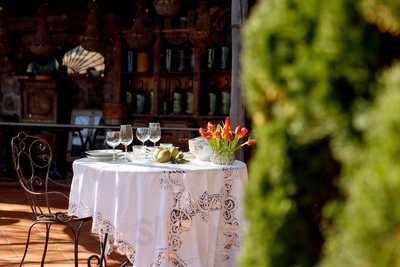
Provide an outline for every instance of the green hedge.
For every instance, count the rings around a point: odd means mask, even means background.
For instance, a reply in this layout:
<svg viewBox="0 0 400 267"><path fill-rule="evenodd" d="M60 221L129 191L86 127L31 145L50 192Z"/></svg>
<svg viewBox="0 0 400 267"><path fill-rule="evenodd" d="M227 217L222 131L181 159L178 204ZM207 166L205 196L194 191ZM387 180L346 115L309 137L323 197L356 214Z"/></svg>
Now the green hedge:
<svg viewBox="0 0 400 267"><path fill-rule="evenodd" d="M400 34L400 1L394 0L362 0L360 6L366 20L377 25L381 31L386 32L399 36Z"/></svg>
<svg viewBox="0 0 400 267"><path fill-rule="evenodd" d="M391 48L396 41L367 20L366 4L359 0L262 0L256 5L244 29L242 58L244 83L248 110L253 121L253 127L257 142L256 152L250 166L250 179L246 199L246 215L249 221L249 227L242 258L242 266L272 267L289 266L314 266L320 261L325 240L325 232L340 227L339 218L332 228L332 219L338 216L349 187L353 186L351 175L365 162L358 155L365 142L364 137L367 129L363 128L363 112L369 109L379 91L377 82L383 68L393 61ZM331 247L326 253L329 260ZM337 187L342 184L343 189Z"/></svg>
<svg viewBox="0 0 400 267"><path fill-rule="evenodd" d="M380 266L391 267L400 266L400 205L396 204L400 202L400 141L399 137L400 129L400 63L396 66L385 72L377 87L381 92L372 108L365 113L359 115L360 127L365 128L364 145L355 150L353 154L353 160L346 162L350 171L344 175L344 179L349 181L346 187L346 193L348 197L343 209L337 217L336 224L330 231L325 253L325 257L320 265L322 267L330 267L339 266L343 267Z"/></svg>

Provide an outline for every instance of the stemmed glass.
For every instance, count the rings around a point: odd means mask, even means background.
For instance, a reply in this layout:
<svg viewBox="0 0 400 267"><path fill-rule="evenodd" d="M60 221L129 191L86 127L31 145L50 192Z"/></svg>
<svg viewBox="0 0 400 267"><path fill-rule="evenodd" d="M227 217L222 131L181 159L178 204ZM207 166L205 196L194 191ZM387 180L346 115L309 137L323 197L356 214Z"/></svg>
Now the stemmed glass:
<svg viewBox="0 0 400 267"><path fill-rule="evenodd" d="M115 148L119 145L121 141L120 136L120 132L118 131L107 131L106 134L106 142L111 148L112 146L113 152L113 161L115 161Z"/></svg>
<svg viewBox="0 0 400 267"><path fill-rule="evenodd" d="M160 124L158 123L149 123L149 128L150 136L149 140L153 143L153 147L161 138L161 131Z"/></svg>
<svg viewBox="0 0 400 267"><path fill-rule="evenodd" d="M133 135L132 126L130 125L121 125L120 130L120 132L121 144L124 145L125 149L125 160L127 160L127 146L131 144L133 140Z"/></svg>
<svg viewBox="0 0 400 267"><path fill-rule="evenodd" d="M144 127L140 127L136 129L136 136L138 140L142 142L143 146L145 146L145 142L149 140L150 136L149 128Z"/></svg>

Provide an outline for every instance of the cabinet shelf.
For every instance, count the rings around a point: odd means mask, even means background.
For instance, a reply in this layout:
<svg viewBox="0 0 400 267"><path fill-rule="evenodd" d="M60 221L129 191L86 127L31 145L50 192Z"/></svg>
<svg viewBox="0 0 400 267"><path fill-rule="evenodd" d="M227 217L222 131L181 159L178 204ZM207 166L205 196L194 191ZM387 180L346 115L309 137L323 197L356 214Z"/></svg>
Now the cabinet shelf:
<svg viewBox="0 0 400 267"><path fill-rule="evenodd" d="M131 115L134 117L151 118L170 119L189 119L198 120L196 119L203 120L223 120L227 117L224 115L204 115L184 114L162 114L158 115L146 114L142 114L132 113Z"/></svg>
<svg viewBox="0 0 400 267"><path fill-rule="evenodd" d="M200 115L196 117L199 119L202 120L223 120L227 117L224 115Z"/></svg>
<svg viewBox="0 0 400 267"><path fill-rule="evenodd" d="M194 74L194 72L161 72L161 74L159 74L163 77L176 76L193 76Z"/></svg>
<svg viewBox="0 0 400 267"><path fill-rule="evenodd" d="M154 72L124 72L123 75L130 76L154 76Z"/></svg>
<svg viewBox="0 0 400 267"><path fill-rule="evenodd" d="M161 114L163 115L159 115L159 118L177 119L195 119L195 116L194 115L182 114Z"/></svg>
<svg viewBox="0 0 400 267"><path fill-rule="evenodd" d="M229 70L204 70L200 72L203 74L208 75L231 75L231 71Z"/></svg>
<svg viewBox="0 0 400 267"><path fill-rule="evenodd" d="M155 117L154 115L150 114L146 114L132 113L131 115L132 117L141 118L151 118Z"/></svg>
<svg viewBox="0 0 400 267"><path fill-rule="evenodd" d="M165 29L157 31L154 31L154 33L160 33L175 34L173 33L178 34L189 34L192 30L192 28L172 28L168 29Z"/></svg>

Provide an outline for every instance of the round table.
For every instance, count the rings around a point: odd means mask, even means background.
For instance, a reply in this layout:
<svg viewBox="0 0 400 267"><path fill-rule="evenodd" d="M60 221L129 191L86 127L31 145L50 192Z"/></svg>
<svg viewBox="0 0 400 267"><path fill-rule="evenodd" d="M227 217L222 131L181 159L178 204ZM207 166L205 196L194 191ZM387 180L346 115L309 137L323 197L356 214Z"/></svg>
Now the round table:
<svg viewBox="0 0 400 267"><path fill-rule="evenodd" d="M157 163L141 161L125 162L121 161L111 162L103 162L85 158L73 162L74 173L69 200L69 212L79 217L93 216L92 232L100 235L101 238L108 236L106 250L107 255L115 248L127 257L131 263L138 267L179 266L201 267L212 266L220 267L227 266L234 266L240 245L241 219L241 201L247 177L246 163L235 161L233 165L221 166L207 162L195 161L184 164Z"/></svg>

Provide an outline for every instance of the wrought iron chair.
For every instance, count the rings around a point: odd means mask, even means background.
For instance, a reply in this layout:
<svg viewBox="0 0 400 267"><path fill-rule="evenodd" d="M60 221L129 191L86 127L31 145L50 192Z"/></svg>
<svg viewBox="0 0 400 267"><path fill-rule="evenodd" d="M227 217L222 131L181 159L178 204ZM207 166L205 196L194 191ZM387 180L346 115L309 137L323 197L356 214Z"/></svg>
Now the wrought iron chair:
<svg viewBox="0 0 400 267"><path fill-rule="evenodd" d="M24 253L20 265L22 266L28 250L30 237L32 228L38 224L44 224L46 228L46 232L44 248L40 266L44 266L49 237L50 229L53 224L59 224L67 226L72 232L74 240L74 261L75 267L78 267L78 242L81 229L84 223L92 219L90 217L82 218L78 218L74 216L69 216L67 212L52 212L51 202L53 197L61 197L67 202L69 197L63 192L50 190L52 184L59 187L70 188L68 186L58 183L51 179L49 175L52 159L52 151L50 145L42 138L29 135L21 131L18 135L13 138L11 142L12 148L12 155L14 167L18 177L19 182L22 187L31 208L33 216L33 222L29 228Z"/></svg>

